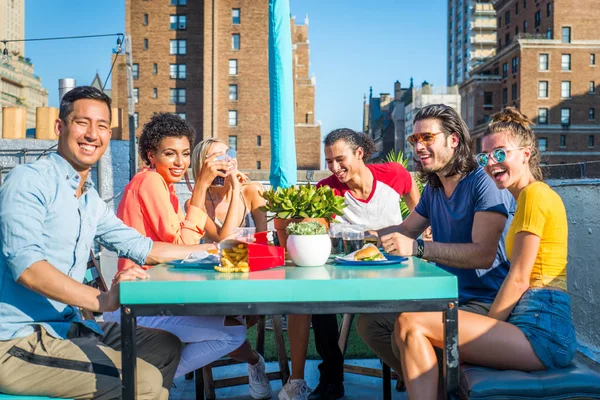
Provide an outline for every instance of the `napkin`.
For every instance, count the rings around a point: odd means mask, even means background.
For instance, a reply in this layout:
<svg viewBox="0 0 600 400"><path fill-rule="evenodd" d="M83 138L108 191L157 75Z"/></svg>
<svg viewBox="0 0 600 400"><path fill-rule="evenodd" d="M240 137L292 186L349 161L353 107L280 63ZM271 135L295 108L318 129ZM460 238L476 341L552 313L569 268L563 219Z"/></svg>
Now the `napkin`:
<svg viewBox="0 0 600 400"><path fill-rule="evenodd" d="M219 258L217 254L211 254L206 251L201 251L199 252L190 253L185 259L181 260L181 263L199 263L197 262L209 263L213 262L217 264L219 263Z"/></svg>

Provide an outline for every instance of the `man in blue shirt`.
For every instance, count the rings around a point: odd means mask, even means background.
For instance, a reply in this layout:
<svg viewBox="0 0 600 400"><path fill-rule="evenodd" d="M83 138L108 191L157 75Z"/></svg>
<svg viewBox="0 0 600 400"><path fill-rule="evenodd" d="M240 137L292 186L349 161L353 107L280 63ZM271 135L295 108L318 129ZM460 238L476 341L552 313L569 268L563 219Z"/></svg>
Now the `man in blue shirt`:
<svg viewBox="0 0 600 400"><path fill-rule="evenodd" d="M47 159L16 167L0 187L0 393L57 397L113 399L121 397L121 380L120 326L115 323L100 323L82 320L79 308L99 312L116 310L119 306L119 283L126 280L143 279L148 275L138 266L116 274L110 291L104 292L82 284L93 240L142 266L184 257L197 249L193 246L181 246L153 242L122 223L99 197L90 177L90 169L104 153L111 139L111 117L110 98L93 87L77 87L63 97L55 129L58 136L58 154L51 154ZM138 352L138 399L166 399L180 358L181 343L173 334L157 330L137 328Z"/></svg>
<svg viewBox="0 0 600 400"><path fill-rule="evenodd" d="M499 190L482 168L478 166L471 152L471 139L465 123L453 108L441 104L427 106L419 110L414 119L414 133L406 139L414 147L420 176L427 184L418 205L401 225L384 229L380 233L383 246L388 254L420 257L434 262L443 269L458 276L459 309L486 315L508 272L509 264L504 245L504 237L514 214L515 202L509 192ZM402 368L399 351L394 339L394 325L398 319L398 314L363 314L358 317L357 328L360 336L379 357L401 375ZM426 243L419 237L431 225L434 240Z"/></svg>

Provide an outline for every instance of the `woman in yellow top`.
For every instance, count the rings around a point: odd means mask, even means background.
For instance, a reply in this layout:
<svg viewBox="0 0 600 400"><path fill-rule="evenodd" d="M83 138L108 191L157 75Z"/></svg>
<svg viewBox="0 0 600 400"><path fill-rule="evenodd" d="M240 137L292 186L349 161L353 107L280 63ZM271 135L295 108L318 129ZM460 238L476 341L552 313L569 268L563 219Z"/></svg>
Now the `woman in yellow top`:
<svg viewBox="0 0 600 400"><path fill-rule="evenodd" d="M565 208L559 196L543 182L539 162L540 158L535 136L530 126L531 122L515 108L510 107L493 116L482 141L483 151L476 158L499 188L509 190L517 201L516 212L506 237L506 250L511 262L510 270L487 316L459 311L459 355L461 361L494 368L530 371L564 367L571 363L576 351L575 333L570 316L570 302L566 283L568 236L568 226ZM439 379L437 361L433 347L443 347L443 333L438 322L441 317L438 313L403 313L398 317L396 341L401 351L403 371L410 399L436 399Z"/></svg>

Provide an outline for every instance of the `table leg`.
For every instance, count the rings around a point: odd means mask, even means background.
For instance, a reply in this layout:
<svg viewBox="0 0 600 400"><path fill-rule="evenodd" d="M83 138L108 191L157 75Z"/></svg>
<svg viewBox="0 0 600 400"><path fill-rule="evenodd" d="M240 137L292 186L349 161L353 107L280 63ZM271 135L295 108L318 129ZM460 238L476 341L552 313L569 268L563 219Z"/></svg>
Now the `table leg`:
<svg viewBox="0 0 600 400"><path fill-rule="evenodd" d="M444 383L444 399L451 399L458 392L459 386L459 366L458 343L458 301L448 303L448 307L444 313L444 347L443 351L444 363L443 369Z"/></svg>
<svg viewBox="0 0 600 400"><path fill-rule="evenodd" d="M391 392L391 370L389 366L383 362L382 363L382 373L383 395L383 399L386 400L390 400L392 399Z"/></svg>
<svg viewBox="0 0 600 400"><path fill-rule="evenodd" d="M134 313L129 307L123 305L121 308L121 341L122 363L122 399L136 399L136 360L137 354L135 337L136 325L136 321Z"/></svg>

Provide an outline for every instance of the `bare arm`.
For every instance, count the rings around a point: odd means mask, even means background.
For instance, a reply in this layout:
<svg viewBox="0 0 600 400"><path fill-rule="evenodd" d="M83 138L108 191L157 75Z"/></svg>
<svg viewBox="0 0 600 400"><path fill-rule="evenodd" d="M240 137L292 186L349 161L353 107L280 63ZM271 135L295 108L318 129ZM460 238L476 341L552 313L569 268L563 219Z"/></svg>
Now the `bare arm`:
<svg viewBox="0 0 600 400"><path fill-rule="evenodd" d="M399 225L384 228L377 231L377 235L381 238L387 235L394 233L398 233L409 238L414 239L418 238L423 232L430 224L428 219L415 212L411 212L407 218Z"/></svg>
<svg viewBox="0 0 600 400"><path fill-rule="evenodd" d="M502 285L493 303L488 316L499 320L506 321L515 306L525 291L529 288L531 272L539 249L541 238L529 232L520 232L515 235L513 248L511 266L509 272Z"/></svg>
<svg viewBox="0 0 600 400"><path fill-rule="evenodd" d="M186 257L191 253L216 249L216 245L211 243L207 244L187 245L179 245L161 242L153 242L152 248L146 259L145 264L152 265L163 263L174 260L182 259Z"/></svg>
<svg viewBox="0 0 600 400"><path fill-rule="evenodd" d="M243 190L244 198L247 199L247 203L250 204L250 210L255 223L257 232L263 232L267 230L267 219L266 212L260 210L259 208L266 204L265 199L261 195L264 190L261 184L256 182L244 186Z"/></svg>
<svg viewBox="0 0 600 400"><path fill-rule="evenodd" d="M109 292L102 292L92 287L76 281L63 273L46 261L38 261L33 264L22 273L17 282L29 289L38 293L50 299L66 304L95 312L113 311L117 309L119 305L119 288L118 283L125 280L146 279L148 274L141 268L136 266L128 269L117 274L115 281Z"/></svg>
<svg viewBox="0 0 600 400"><path fill-rule="evenodd" d="M419 201L421 196L419 191L418 186L414 178L411 176L412 183L411 190L407 193L402 196L407 206L411 213L412 213Z"/></svg>

